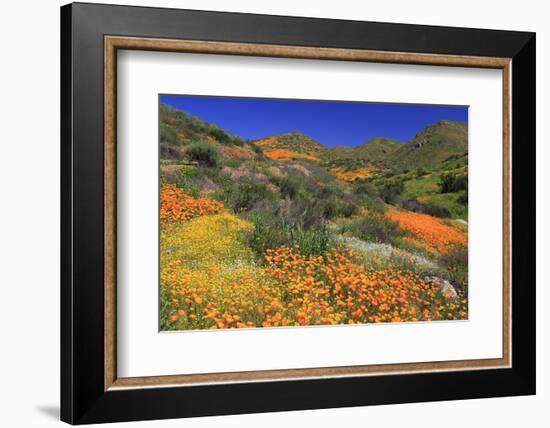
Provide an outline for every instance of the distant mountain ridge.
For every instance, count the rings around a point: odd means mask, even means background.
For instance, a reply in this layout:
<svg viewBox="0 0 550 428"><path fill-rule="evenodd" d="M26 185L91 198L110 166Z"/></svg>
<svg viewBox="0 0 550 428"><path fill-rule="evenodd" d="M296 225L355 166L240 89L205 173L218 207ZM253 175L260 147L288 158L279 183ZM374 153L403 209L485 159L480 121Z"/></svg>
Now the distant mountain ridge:
<svg viewBox="0 0 550 428"><path fill-rule="evenodd" d="M468 127L466 123L443 120L426 127L407 143L383 137L372 138L365 143L355 147L339 146L328 148L319 142L303 133L295 131L271 136L252 141L244 141L221 128L177 109L160 104L160 146L162 159L179 159L184 157L187 144L206 140L219 145L221 153L231 157L254 158L262 154L269 159L278 161L303 160L310 161L325 165L327 169L344 174L351 170L362 169L364 177L376 171L398 171L426 167L444 162L453 157L468 156Z"/></svg>

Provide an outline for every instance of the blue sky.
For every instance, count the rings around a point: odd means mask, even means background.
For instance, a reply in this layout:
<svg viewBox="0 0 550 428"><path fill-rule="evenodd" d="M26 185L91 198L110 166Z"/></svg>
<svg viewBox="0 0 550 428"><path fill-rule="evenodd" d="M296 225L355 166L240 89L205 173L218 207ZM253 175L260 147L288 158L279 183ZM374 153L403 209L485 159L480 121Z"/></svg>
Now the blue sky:
<svg viewBox="0 0 550 428"><path fill-rule="evenodd" d="M362 103L350 102L294 100L174 95L161 95L160 101L218 126L237 136L246 139L257 139L283 133L296 131L304 133L328 147L333 147L337 145L356 146L376 137L392 138L406 143L427 126L441 120L468 122L468 108L464 106L445 106L412 104Z"/></svg>

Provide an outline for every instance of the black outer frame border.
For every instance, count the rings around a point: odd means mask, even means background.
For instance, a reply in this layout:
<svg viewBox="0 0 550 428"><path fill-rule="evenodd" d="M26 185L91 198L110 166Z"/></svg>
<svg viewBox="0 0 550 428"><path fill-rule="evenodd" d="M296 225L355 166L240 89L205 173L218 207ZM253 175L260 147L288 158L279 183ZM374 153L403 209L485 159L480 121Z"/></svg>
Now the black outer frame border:
<svg viewBox="0 0 550 428"><path fill-rule="evenodd" d="M61 421L77 424L340 407L522 395L535 394L535 47L535 33L304 18L75 3L61 7ZM504 369L327 379L318 379L201 386L104 391L103 192L103 35L110 35L330 47L441 54L506 57L513 59L512 66L512 243L512 368Z"/></svg>

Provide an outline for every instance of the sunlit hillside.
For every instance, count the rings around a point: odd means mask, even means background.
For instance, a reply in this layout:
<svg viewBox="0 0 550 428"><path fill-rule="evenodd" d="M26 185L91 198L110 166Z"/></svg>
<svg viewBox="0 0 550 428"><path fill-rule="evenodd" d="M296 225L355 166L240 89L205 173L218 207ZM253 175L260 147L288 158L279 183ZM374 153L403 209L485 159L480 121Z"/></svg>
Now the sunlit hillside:
<svg viewBox="0 0 550 428"><path fill-rule="evenodd" d="M468 291L468 224L467 125L456 122L440 122L430 125L409 142L403 143L381 137L356 147L343 145L330 149L299 131L249 141L238 137L217 126L165 105L160 106L160 200L161 328L165 330L212 329L466 319Z"/></svg>

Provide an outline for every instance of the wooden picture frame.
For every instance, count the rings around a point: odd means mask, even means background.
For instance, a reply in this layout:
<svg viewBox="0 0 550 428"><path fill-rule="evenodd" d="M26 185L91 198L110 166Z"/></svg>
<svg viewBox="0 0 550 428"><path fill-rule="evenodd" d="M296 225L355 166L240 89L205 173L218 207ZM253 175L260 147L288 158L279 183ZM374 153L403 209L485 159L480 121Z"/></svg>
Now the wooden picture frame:
<svg viewBox="0 0 550 428"><path fill-rule="evenodd" d="M76 3L61 8L62 96L62 183L62 295L61 310L62 420L75 424L240 413L531 394L535 393L535 268L534 264L535 96L535 34L528 33L237 14L83 4ZM116 52L120 49L234 55L452 66L501 69L503 74L503 273L503 358L493 359L239 372L211 374L118 378L116 365Z"/></svg>

